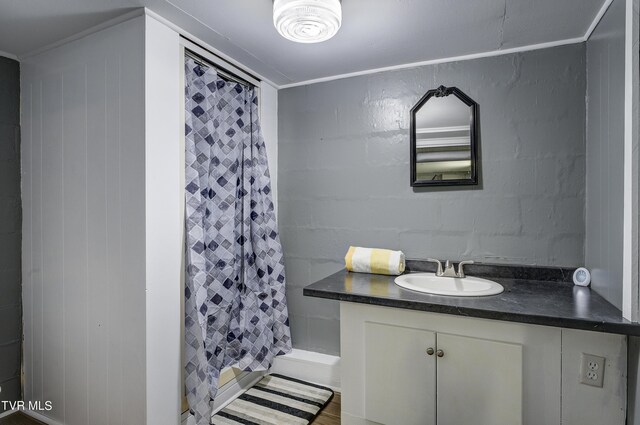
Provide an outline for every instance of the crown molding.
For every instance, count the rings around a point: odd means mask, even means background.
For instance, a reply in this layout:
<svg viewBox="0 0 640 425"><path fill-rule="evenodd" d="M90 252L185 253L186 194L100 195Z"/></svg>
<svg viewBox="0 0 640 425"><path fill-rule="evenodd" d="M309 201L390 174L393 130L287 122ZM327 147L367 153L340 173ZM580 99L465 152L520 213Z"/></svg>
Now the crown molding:
<svg viewBox="0 0 640 425"><path fill-rule="evenodd" d="M374 74L389 71L414 68L428 65L432 65L491 57L580 43L588 40L614 0L605 0L602 6L583 36L574 38L510 48L437 59L414 62L353 72L279 85L250 69L187 31L147 8L142 8L134 10L83 31L30 52L22 55L17 55L0 51L0 56L20 61L89 35L104 29L143 15L148 16L171 28L183 36L202 46L213 53L241 69L245 69L256 76L262 81L279 90L359 76Z"/></svg>
<svg viewBox="0 0 640 425"><path fill-rule="evenodd" d="M584 41L587 41L604 16L611 4L612 4L613 0L606 0L597 14L589 27L586 32L584 36Z"/></svg>
<svg viewBox="0 0 640 425"><path fill-rule="evenodd" d="M33 56L38 55L71 42L85 37L105 29L135 18L144 15L144 8L139 8L114 18L70 36L24 54L17 56L21 61Z"/></svg>
<svg viewBox="0 0 640 425"><path fill-rule="evenodd" d="M4 57L15 60L19 60L17 55L10 53L2 51L0 51L0 57Z"/></svg>
<svg viewBox="0 0 640 425"><path fill-rule="evenodd" d="M458 56L417 62L372 69L342 74L294 83L282 85L278 89L284 89L301 86L336 80L358 76L366 75L389 71L413 68L429 65L441 64L445 63L470 60L491 57L536 50L585 42L584 37L579 37L570 39L556 41L505 49Z"/></svg>

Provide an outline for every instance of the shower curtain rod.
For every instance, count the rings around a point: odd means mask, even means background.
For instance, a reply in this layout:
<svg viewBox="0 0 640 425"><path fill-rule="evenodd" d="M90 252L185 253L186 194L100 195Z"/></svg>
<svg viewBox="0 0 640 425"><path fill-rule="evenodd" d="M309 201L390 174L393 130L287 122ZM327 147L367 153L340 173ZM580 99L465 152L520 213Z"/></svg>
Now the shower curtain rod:
<svg viewBox="0 0 640 425"><path fill-rule="evenodd" d="M253 83L249 82L226 70L212 63L205 58L193 52L187 48L185 48L185 54L190 57L199 64L210 68L214 68L219 76L225 80L233 82L249 87L249 88L256 87Z"/></svg>

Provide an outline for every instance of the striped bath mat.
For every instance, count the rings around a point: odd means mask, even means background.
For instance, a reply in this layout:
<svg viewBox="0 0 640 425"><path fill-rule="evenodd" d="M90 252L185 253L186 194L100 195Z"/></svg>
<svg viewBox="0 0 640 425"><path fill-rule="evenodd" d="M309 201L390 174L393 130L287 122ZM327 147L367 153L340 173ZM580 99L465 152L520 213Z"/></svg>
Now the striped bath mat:
<svg viewBox="0 0 640 425"><path fill-rule="evenodd" d="M309 424L318 414L334 395L333 391L328 388L277 374L272 374L266 376L251 388L212 417L212 424L217 425L243 424L250 425L274 424L279 425L298 424L302 425Z"/></svg>

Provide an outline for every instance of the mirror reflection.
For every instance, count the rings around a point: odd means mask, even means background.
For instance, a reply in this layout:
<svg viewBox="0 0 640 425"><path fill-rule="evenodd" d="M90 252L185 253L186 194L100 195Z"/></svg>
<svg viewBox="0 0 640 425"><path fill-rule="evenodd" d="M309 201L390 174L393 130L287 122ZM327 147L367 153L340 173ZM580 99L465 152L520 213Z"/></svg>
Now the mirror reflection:
<svg viewBox="0 0 640 425"><path fill-rule="evenodd" d="M430 90L412 110L412 186L418 186L452 184L476 184L475 149L475 114L476 104L471 99L455 88L441 87L435 90Z"/></svg>

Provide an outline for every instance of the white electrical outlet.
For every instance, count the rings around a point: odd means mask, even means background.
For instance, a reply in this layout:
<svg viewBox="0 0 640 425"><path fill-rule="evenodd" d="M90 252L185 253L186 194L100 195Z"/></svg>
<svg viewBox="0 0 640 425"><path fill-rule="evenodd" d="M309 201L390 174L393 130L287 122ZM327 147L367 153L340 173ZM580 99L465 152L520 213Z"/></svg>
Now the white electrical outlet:
<svg viewBox="0 0 640 425"><path fill-rule="evenodd" d="M582 353L581 357L580 382L583 384L602 388L603 386L605 358L589 354Z"/></svg>

